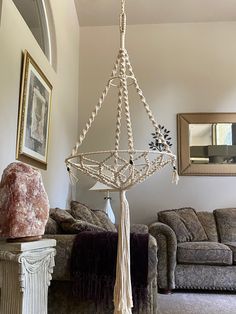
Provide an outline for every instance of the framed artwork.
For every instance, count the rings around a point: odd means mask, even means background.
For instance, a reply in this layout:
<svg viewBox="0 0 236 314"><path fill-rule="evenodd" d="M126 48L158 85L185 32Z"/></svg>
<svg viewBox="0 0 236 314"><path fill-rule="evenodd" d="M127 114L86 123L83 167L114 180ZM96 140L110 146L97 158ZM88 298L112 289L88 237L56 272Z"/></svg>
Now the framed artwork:
<svg viewBox="0 0 236 314"><path fill-rule="evenodd" d="M17 147L16 158L21 160L21 156L36 160L38 162L47 165L47 158L48 146L49 132L50 112L51 106L52 86L42 71L27 51L24 51L24 60L22 76L19 115L18 126Z"/></svg>

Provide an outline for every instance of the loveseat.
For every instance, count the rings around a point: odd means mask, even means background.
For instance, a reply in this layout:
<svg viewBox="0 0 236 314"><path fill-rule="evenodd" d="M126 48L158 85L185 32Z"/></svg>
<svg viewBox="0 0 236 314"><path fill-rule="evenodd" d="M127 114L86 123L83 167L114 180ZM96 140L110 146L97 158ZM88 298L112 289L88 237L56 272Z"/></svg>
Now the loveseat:
<svg viewBox="0 0 236 314"><path fill-rule="evenodd" d="M158 288L162 291L167 293L174 289L203 289L226 290L236 290L236 208L227 208L217 209L212 212L197 212L191 208L178 208L180 209L159 211L157 215L158 221L149 226L149 232L156 238L158 246Z"/></svg>
<svg viewBox="0 0 236 314"><path fill-rule="evenodd" d="M74 240L78 232L87 231L100 232L105 230L108 231L116 232L116 228L111 222L107 216L103 211L93 211L85 205L78 202L71 202L71 210L64 210L57 208L50 210L50 216L46 228L44 238L52 238L57 240L56 249L55 266L53 271L51 284L49 288L48 303L49 303L48 314L97 314L108 314L113 313L113 305L112 300L109 300L109 306L105 309L98 306L91 300L82 301L72 294L72 285L73 279L70 274L71 253ZM147 296L145 304L140 304L134 308L133 313L148 314L157 314L157 308L157 246L155 238L149 235L148 240L148 277ZM130 232L143 233L148 233L148 227L144 225L133 225Z"/></svg>

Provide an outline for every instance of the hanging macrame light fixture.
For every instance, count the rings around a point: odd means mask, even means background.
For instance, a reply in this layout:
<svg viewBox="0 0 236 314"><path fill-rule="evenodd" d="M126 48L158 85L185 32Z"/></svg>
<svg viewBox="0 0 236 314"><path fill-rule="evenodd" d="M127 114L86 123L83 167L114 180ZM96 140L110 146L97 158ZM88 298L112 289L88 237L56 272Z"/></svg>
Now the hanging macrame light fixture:
<svg viewBox="0 0 236 314"><path fill-rule="evenodd" d="M130 268L130 223L129 206L126 197L126 191L136 184L142 182L150 176L168 164L172 164L173 170L173 182L177 183L178 177L176 166L176 156L172 153L169 145L163 135L153 115L139 86L130 63L128 54L125 48L126 19L125 8L125 0L121 0L120 29L120 49L112 73L104 90L82 133L71 154L66 160L67 169L71 176L77 176L77 170L110 187L120 192L120 216L116 273L116 280L114 290L114 314L127 314L132 313L131 307L133 307L131 283ZM108 93L109 89L114 86L118 88L118 98L117 113L114 148L108 151L99 151L82 153L79 149L103 104L104 100ZM134 146L134 141L131 122L128 93L128 86L134 85L150 121L154 128L158 141L163 147L161 151L143 150L136 150ZM128 146L126 150L119 150L122 125L122 110L124 110L124 117L128 138ZM119 84L115 84L118 80Z"/></svg>

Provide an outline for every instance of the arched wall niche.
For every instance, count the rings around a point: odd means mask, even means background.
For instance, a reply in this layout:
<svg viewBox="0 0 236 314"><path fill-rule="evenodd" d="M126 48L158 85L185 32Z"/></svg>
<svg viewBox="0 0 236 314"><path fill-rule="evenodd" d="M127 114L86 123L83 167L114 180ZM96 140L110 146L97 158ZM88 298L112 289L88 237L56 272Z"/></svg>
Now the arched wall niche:
<svg viewBox="0 0 236 314"><path fill-rule="evenodd" d="M21 15L24 20L28 26L39 45L42 50L53 67L56 72L57 66L57 52L56 45L55 28L53 16L51 8L50 1L48 0L13 0L14 3Z"/></svg>

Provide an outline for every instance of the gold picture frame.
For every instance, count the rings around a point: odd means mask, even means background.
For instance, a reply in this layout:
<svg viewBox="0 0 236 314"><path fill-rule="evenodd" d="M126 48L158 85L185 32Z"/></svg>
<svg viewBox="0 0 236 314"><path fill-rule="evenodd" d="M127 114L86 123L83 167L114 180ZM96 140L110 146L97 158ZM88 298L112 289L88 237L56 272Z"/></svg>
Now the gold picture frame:
<svg viewBox="0 0 236 314"><path fill-rule="evenodd" d="M52 86L40 68L29 53L28 51L24 51L24 59L22 75L21 88L20 102L18 120L17 142L16 157L19 160L25 161L28 163L33 164L39 167L45 168L47 164L49 133L50 116L52 92Z"/></svg>

